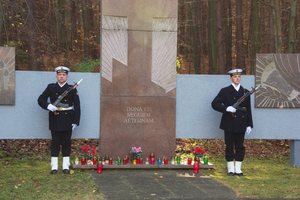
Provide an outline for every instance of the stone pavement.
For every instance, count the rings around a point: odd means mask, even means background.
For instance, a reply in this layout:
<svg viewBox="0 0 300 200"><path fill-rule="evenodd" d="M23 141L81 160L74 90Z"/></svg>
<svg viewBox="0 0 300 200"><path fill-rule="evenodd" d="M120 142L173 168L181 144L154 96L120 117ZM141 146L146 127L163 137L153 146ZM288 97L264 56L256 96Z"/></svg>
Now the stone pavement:
<svg viewBox="0 0 300 200"><path fill-rule="evenodd" d="M201 173L195 175L192 170L187 169L179 170L144 170L115 169L117 170L109 169L104 169L100 175L95 171L90 172L93 179L99 191L106 200L118 200L153 199L181 200L202 199L239 199L233 190L211 178Z"/></svg>

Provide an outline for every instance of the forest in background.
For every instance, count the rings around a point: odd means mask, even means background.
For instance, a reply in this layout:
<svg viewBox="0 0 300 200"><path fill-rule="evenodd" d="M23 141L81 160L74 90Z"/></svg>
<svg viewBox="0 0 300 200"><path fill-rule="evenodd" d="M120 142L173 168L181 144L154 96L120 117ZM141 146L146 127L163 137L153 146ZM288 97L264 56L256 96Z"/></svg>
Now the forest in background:
<svg viewBox="0 0 300 200"><path fill-rule="evenodd" d="M300 6L297 0L178 0L178 60L179 64L177 70L179 74L226 74L230 68L243 68L247 74L254 74L255 58L256 53L298 53L300 46L299 36L300 24L299 12ZM67 0L0 0L0 46L16 47L16 70L51 71L58 65L65 65L78 72L100 72L100 30L101 0L81 0L77 1Z"/></svg>

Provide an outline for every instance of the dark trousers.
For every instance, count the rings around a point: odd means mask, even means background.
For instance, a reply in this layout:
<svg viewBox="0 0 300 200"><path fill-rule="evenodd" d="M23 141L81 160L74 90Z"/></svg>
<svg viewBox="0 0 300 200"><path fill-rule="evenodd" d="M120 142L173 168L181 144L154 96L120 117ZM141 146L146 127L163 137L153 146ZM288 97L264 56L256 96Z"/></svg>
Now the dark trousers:
<svg viewBox="0 0 300 200"><path fill-rule="evenodd" d="M71 150L71 141L72 131L51 131L52 140L51 143L51 157L58 157L59 155L60 150L60 146L62 146L62 156L65 157L70 156Z"/></svg>
<svg viewBox="0 0 300 200"><path fill-rule="evenodd" d="M225 157L227 161L232 161L234 160L239 161L243 161L244 159L245 152L245 148L243 144L244 143L244 139L245 133L237 133L225 131L225 145L226 143Z"/></svg>

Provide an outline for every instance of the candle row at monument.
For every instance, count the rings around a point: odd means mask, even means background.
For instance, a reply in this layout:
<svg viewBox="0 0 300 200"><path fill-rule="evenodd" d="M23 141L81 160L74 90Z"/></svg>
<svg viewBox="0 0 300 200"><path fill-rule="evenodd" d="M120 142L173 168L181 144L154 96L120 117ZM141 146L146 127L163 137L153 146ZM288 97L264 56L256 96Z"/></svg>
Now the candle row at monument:
<svg viewBox="0 0 300 200"><path fill-rule="evenodd" d="M186 159L179 156L171 156L171 160L169 162L168 157L163 157L156 160L155 156L152 152L146 159L145 162L142 157L143 156L133 156L131 160L131 164L135 165L140 164L144 164L149 165L147 164L154 165L154 164L161 165L171 164L174 165L193 165L197 160L199 164L200 162L200 158L195 156L193 160L191 157L190 157ZM116 158L115 163L112 157L106 156L101 159L99 156L98 158L94 157L92 159L87 157L83 157L81 160L81 165L95 165L98 163L100 163L104 165L113 165L114 163L118 165L122 165L121 164L125 165L129 163L129 158L130 157L126 156L121 160L120 156ZM73 164L78 166L79 162L78 157L75 157ZM208 164L208 159L205 155L202 162L206 165Z"/></svg>

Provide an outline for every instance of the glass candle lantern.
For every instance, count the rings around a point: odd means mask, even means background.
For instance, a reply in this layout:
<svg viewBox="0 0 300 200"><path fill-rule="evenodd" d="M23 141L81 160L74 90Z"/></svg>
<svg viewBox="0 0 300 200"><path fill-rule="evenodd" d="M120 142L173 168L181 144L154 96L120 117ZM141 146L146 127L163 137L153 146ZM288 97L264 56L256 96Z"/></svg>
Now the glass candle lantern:
<svg viewBox="0 0 300 200"><path fill-rule="evenodd" d="M149 163L149 158L146 158L145 164L148 165Z"/></svg>
<svg viewBox="0 0 300 200"><path fill-rule="evenodd" d="M127 159L125 157L123 160L123 165L126 165L127 163Z"/></svg>
<svg viewBox="0 0 300 200"><path fill-rule="evenodd" d="M93 165L96 165L97 163L97 158L95 156L93 159Z"/></svg>
<svg viewBox="0 0 300 200"><path fill-rule="evenodd" d="M109 165L112 165L113 163L113 162L112 158L109 158Z"/></svg>
<svg viewBox="0 0 300 200"><path fill-rule="evenodd" d="M143 164L143 159L142 156L139 160L139 164Z"/></svg>
<svg viewBox="0 0 300 200"><path fill-rule="evenodd" d="M105 157L105 164L109 164L109 156L107 154Z"/></svg>
<svg viewBox="0 0 300 200"><path fill-rule="evenodd" d="M204 164L204 165L208 165L208 157L206 155L203 160Z"/></svg>
<svg viewBox="0 0 300 200"><path fill-rule="evenodd" d="M151 164L155 164L155 156L152 152L149 157L150 163Z"/></svg>
<svg viewBox="0 0 300 200"><path fill-rule="evenodd" d="M140 162L140 157L138 155L136 158L136 164L139 164Z"/></svg>
<svg viewBox="0 0 300 200"><path fill-rule="evenodd" d="M155 158L153 158L150 160L150 164L154 165L155 163Z"/></svg>
<svg viewBox="0 0 300 200"><path fill-rule="evenodd" d="M188 165L191 165L192 163L192 158L190 156L188 159Z"/></svg>
<svg viewBox="0 0 300 200"><path fill-rule="evenodd" d="M199 162L197 161L195 161L193 168L194 166L194 172L195 174L199 172Z"/></svg>
<svg viewBox="0 0 300 200"><path fill-rule="evenodd" d="M87 156L89 157L86 157L85 164L90 165L92 161L91 162L91 157Z"/></svg>
<svg viewBox="0 0 300 200"><path fill-rule="evenodd" d="M81 165L85 165L86 163L86 159L83 157L81 161Z"/></svg>
<svg viewBox="0 0 300 200"><path fill-rule="evenodd" d="M183 156L180 160L180 164L183 165L184 165L184 160Z"/></svg>
<svg viewBox="0 0 300 200"><path fill-rule="evenodd" d="M102 163L98 163L97 166L97 173L100 173L98 174L102 173L102 169L103 167Z"/></svg>
<svg viewBox="0 0 300 200"><path fill-rule="evenodd" d="M173 155L171 158L171 164L174 165L175 163L175 157Z"/></svg>
<svg viewBox="0 0 300 200"><path fill-rule="evenodd" d="M119 156L117 159L117 165L121 165L121 160Z"/></svg>
<svg viewBox="0 0 300 200"><path fill-rule="evenodd" d="M162 161L160 157L157 161L157 164L160 165L162 164Z"/></svg>
<svg viewBox="0 0 300 200"><path fill-rule="evenodd" d="M185 156L183 159L183 164L186 165L188 164L188 158Z"/></svg>
<svg viewBox="0 0 300 200"><path fill-rule="evenodd" d="M168 158L166 157L164 157L164 164L168 164Z"/></svg>
<svg viewBox="0 0 300 200"><path fill-rule="evenodd" d="M177 160L176 160L178 165L179 165L181 160L180 156L177 156Z"/></svg>
<svg viewBox="0 0 300 200"><path fill-rule="evenodd" d="M79 160L78 157L76 157L74 162L76 166L77 165L79 164Z"/></svg>

